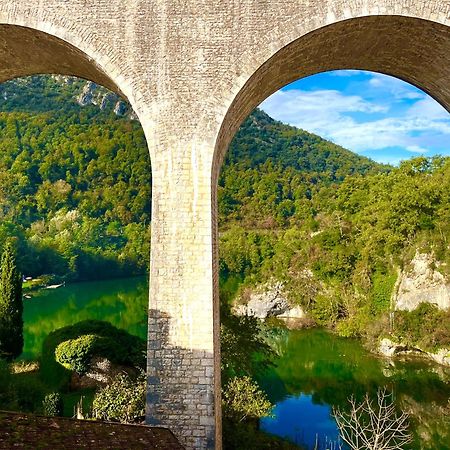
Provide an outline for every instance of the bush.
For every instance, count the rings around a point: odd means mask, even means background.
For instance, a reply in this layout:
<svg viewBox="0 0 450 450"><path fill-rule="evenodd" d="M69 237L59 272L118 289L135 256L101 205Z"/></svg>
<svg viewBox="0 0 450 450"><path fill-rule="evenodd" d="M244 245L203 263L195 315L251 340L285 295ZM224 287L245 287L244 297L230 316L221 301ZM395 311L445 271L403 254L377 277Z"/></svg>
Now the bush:
<svg viewBox="0 0 450 450"><path fill-rule="evenodd" d="M397 274L384 273L380 271L374 274L372 278L372 310L373 314L377 315L381 313L389 311L390 307L392 293L394 289L395 283L397 278Z"/></svg>
<svg viewBox="0 0 450 450"><path fill-rule="evenodd" d="M146 378L143 371L140 376L135 380L124 374L120 374L108 385L97 392L94 398L92 409L93 417L97 419L111 421L116 421L124 423L131 423L140 420L145 414Z"/></svg>
<svg viewBox="0 0 450 450"><path fill-rule="evenodd" d="M111 353L111 349L114 348L115 344L111 339L96 335L89 334L78 337L78 338L65 341L58 345L55 351L55 360L69 370L77 372L80 376L88 371L90 361L93 355L103 355Z"/></svg>
<svg viewBox="0 0 450 450"><path fill-rule="evenodd" d="M317 295L314 304L312 308L311 313L314 319L319 325L326 326L334 326L337 321L339 317L339 304L335 297L329 297L321 295Z"/></svg>
<svg viewBox="0 0 450 450"><path fill-rule="evenodd" d="M29 376L13 376L13 384L16 395L16 410L24 412L36 412L41 410L42 400L48 390L47 385L38 378L32 374Z"/></svg>
<svg viewBox="0 0 450 450"><path fill-rule="evenodd" d="M440 348L450 348L450 310L444 311L439 310L436 305L428 303L421 303L414 311L395 311L393 335L395 339L407 345L420 347L423 350L434 351Z"/></svg>
<svg viewBox="0 0 450 450"><path fill-rule="evenodd" d="M43 407L43 411L45 415L50 416L63 416L63 402L62 398L60 394L56 392L46 395L42 403Z"/></svg>
<svg viewBox="0 0 450 450"><path fill-rule="evenodd" d="M0 409L9 409L13 411L16 398L16 393L13 385L13 381L11 372L8 363L4 360L0 359Z"/></svg>
<svg viewBox="0 0 450 450"><path fill-rule="evenodd" d="M112 362L141 368L145 368L145 354L146 344L144 340L125 331L117 328L107 322L95 320L85 320L69 326L58 329L48 335L43 344L41 374L44 379L53 382L55 386L61 387L69 381L70 375L70 370L79 370L82 374L86 369L86 362L94 355L103 356ZM64 342L68 343L59 348L57 357L57 348ZM57 361L56 357L61 359L61 364ZM78 344L81 348L77 349Z"/></svg>
<svg viewBox="0 0 450 450"><path fill-rule="evenodd" d="M230 380L222 391L222 401L224 416L235 422L241 422L250 419L258 419L264 417L269 416L273 407L266 395L259 387L257 383L247 376L242 377L235 377Z"/></svg>

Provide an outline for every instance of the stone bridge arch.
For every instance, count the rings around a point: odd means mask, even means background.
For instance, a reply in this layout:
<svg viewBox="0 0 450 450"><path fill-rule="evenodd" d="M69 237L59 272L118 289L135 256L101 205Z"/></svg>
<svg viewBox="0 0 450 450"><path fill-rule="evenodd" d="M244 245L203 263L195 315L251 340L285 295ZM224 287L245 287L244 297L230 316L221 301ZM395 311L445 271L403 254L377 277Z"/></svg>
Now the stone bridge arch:
<svg viewBox="0 0 450 450"><path fill-rule="evenodd" d="M272 42L266 35L260 36L265 49L244 53L241 60L246 72L246 78L237 70L234 82L230 82L230 88L226 112L222 112L222 119L215 143L211 174L212 218L213 280L217 280L218 256L217 201L217 184L223 159L230 143L240 125L255 107L276 91L296 80L319 73L334 70L351 69L371 71L393 76L418 87L436 100L450 112L450 3L438 1L419 6L416 1L404 6L401 1L394 4L386 2L354 2L353 6L344 2L322 2L322 4L341 4L338 14L328 9L326 14L307 17L300 25L290 20L279 33L278 22L273 23L275 37ZM218 284L214 283L214 297L218 300Z"/></svg>
<svg viewBox="0 0 450 450"><path fill-rule="evenodd" d="M220 171L220 166L229 144L239 126L252 110L270 95L293 81L315 74L332 70L353 69L377 72L393 76L418 87L440 103L450 112L450 25L450 20L445 24L423 19L398 15L373 15L347 19L323 26L296 39L285 46L271 56L254 71L234 97L223 119L215 146L213 165L213 178L217 178Z"/></svg>
<svg viewBox="0 0 450 450"><path fill-rule="evenodd" d="M341 68L362 68L391 74L421 87L450 109L450 0L234 0L155 0L44 0L36 1L0 0L0 80L33 73L53 71L88 78L124 94L138 115L146 135L152 162L152 233L150 303L149 311L148 422L171 427L189 448L221 448L219 319L217 251L216 189L222 158L239 124L260 101L290 81L320 71Z"/></svg>

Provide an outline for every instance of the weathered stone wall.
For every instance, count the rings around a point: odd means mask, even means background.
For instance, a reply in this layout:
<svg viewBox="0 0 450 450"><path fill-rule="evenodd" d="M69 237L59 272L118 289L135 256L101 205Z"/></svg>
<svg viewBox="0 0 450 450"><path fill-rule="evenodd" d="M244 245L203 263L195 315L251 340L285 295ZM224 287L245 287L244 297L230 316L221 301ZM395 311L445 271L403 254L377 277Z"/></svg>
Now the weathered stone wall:
<svg viewBox="0 0 450 450"><path fill-rule="evenodd" d="M288 82L323 70L350 68L377 70L400 77L424 89L450 110L450 0L214 0L48 0L34 1L0 0L0 80L36 73L56 73L80 76L111 88L127 97L139 117L147 137L153 171L153 199L149 336L149 421L169 425L191 449L214 447L213 436L216 431L216 448L220 448L220 385L217 259L216 182L227 146L242 119L264 98Z"/></svg>

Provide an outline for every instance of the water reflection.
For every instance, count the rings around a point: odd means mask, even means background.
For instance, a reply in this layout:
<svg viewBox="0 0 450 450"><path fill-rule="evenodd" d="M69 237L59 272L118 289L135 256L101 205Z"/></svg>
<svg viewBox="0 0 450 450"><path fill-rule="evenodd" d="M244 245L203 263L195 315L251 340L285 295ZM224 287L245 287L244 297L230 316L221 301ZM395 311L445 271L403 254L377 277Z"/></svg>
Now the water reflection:
<svg viewBox="0 0 450 450"><path fill-rule="evenodd" d="M147 331L148 284L147 277L131 278L93 282L77 283L53 290L43 290L24 301L24 351L20 358L35 358L40 354L43 340L53 330L87 319L95 319L107 321L118 327L126 330L130 333L145 339Z"/></svg>
<svg viewBox="0 0 450 450"><path fill-rule="evenodd" d="M450 449L450 430L448 402L450 395L450 373L448 369L431 364L423 360L396 361L395 363L376 357L365 350L358 341L340 338L322 330L304 330L298 331L274 330L270 336L280 355L276 368L267 373L260 382L276 406L276 420L262 420L261 428L281 436L288 435L293 441L302 439L311 449L316 432L322 441L327 438L333 441L337 431L335 423L330 414L330 406L348 407L347 398L353 395L361 401L367 391L374 398L378 387L386 386L394 392L397 404L411 414L416 436L415 449Z"/></svg>
<svg viewBox="0 0 450 450"><path fill-rule="evenodd" d="M316 446L320 449L330 448L329 443L337 443L339 440L339 433L334 421L331 417L331 409L329 405L318 405L314 403L310 395L302 394L298 396L289 396L276 405L273 418L266 418L261 421L261 428L270 433L285 437L298 444L311 448Z"/></svg>

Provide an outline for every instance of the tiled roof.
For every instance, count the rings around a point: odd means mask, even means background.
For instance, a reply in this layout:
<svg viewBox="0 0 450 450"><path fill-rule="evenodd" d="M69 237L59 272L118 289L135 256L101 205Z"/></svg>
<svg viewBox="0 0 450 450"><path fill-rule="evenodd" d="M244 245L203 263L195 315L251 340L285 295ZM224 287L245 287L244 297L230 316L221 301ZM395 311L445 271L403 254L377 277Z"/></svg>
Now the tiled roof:
<svg viewBox="0 0 450 450"><path fill-rule="evenodd" d="M23 450L28 449L36 450L40 449L61 450L68 449L72 450L79 449L102 450L137 450L141 449L150 450L184 450L170 430L164 428L150 427L142 425L129 425L107 422L102 422L54 417L48 417L0 411L0 449L12 450L17 449Z"/></svg>

